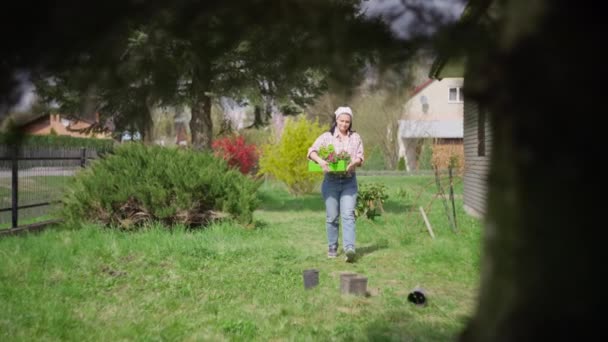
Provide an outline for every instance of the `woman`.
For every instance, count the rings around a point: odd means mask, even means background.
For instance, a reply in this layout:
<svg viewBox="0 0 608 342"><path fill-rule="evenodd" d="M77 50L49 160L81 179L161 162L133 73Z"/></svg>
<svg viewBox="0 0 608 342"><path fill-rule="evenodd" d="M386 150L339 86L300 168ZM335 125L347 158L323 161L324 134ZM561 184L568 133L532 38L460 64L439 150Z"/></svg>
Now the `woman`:
<svg viewBox="0 0 608 342"><path fill-rule="evenodd" d="M355 169L363 164L363 144L360 135L352 130L353 113L350 107L339 107L335 112L335 122L329 130L318 137L308 151L308 158L318 163L324 171L324 180L322 186L322 194L325 202L326 212L326 225L328 244L328 258L335 258L338 254L338 237L339 231L338 218L341 217L343 233L343 246L347 263L355 260L355 211L358 189ZM336 154L345 151L351 156L346 172L330 172L328 162L322 159L318 153L320 148L333 144Z"/></svg>

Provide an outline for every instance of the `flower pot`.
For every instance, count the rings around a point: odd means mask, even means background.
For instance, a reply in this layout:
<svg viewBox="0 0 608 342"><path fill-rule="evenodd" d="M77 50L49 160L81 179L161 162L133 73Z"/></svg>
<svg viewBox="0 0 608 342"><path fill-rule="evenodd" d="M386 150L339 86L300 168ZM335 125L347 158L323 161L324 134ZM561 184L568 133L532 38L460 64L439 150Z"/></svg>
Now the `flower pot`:
<svg viewBox="0 0 608 342"><path fill-rule="evenodd" d="M309 289L314 287L318 285L319 281L319 270L315 269L308 269L303 272L303 276L304 284L305 289Z"/></svg>
<svg viewBox="0 0 608 342"><path fill-rule="evenodd" d="M427 300L425 290L417 286L415 289L414 289L409 293L407 298L409 302L413 303L418 306L425 306L427 302Z"/></svg>
<svg viewBox="0 0 608 342"><path fill-rule="evenodd" d="M346 171L347 165L345 160L340 160L340 161L333 163L329 163L328 165L331 173L332 172L342 172ZM313 172L323 172L323 170L320 165L315 162L311 160L309 160L308 165L308 171Z"/></svg>

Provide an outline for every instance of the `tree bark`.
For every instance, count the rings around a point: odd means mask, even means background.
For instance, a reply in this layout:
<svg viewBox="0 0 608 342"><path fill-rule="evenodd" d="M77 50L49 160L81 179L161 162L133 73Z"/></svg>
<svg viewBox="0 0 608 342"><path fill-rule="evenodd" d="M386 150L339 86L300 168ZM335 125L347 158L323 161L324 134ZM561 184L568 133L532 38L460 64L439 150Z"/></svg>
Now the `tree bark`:
<svg viewBox="0 0 608 342"><path fill-rule="evenodd" d="M200 150L211 150L211 146L213 138L213 124L211 116L211 98L208 94L210 90L210 68L202 68L195 71L192 81L192 105L191 112L190 129L192 137L192 148Z"/></svg>
<svg viewBox="0 0 608 342"><path fill-rule="evenodd" d="M262 118L262 107L259 105L255 105L254 108L254 119L252 124L248 127L246 128L259 128L264 126L264 122Z"/></svg>
<svg viewBox="0 0 608 342"><path fill-rule="evenodd" d="M190 123L190 129L192 136L192 146L194 149L205 150L210 150L213 137L213 125L211 117L211 97L201 94L196 96L192 106L192 115Z"/></svg>
<svg viewBox="0 0 608 342"><path fill-rule="evenodd" d="M605 182L596 165L597 158L605 158L598 137L602 135L597 126L585 119L604 107L605 55L586 53L590 47L604 40L598 27L597 13L564 1L540 1L541 10L517 11L531 5L525 0L509 0L505 8L506 20L500 38L502 44L476 62L470 63L465 77L467 96L490 108L493 137L482 259L482 276L477 308L474 316L460 337L460 341L503 341L588 340L591 335L606 336L605 329L599 321L605 304L604 283L597 278L605 267L604 255L605 243L597 237L605 224L603 200L594 199L596 193L601 197L605 192Z"/></svg>
<svg viewBox="0 0 608 342"><path fill-rule="evenodd" d="M149 109L146 109L147 111L142 121L142 141L147 145L151 145L153 142L154 135L153 133L154 123L151 116Z"/></svg>

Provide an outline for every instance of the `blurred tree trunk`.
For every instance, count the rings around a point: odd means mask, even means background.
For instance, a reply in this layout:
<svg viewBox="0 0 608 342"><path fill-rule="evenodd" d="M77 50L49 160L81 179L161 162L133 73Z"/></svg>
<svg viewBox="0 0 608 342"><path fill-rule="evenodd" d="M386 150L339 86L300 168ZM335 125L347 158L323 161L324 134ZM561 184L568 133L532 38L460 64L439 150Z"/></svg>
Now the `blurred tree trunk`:
<svg viewBox="0 0 608 342"><path fill-rule="evenodd" d="M204 149L210 150L213 136L213 125L211 117L211 98L204 94L200 94L195 97L192 107L192 117L190 123L190 130L192 133L192 144L193 148L197 149L206 150Z"/></svg>
<svg viewBox="0 0 608 342"><path fill-rule="evenodd" d="M396 170L397 168L399 146L397 141L399 132L399 121L394 118L390 118L386 127L386 137L383 141L383 146L382 146L385 165L387 169L392 170Z"/></svg>
<svg viewBox="0 0 608 342"><path fill-rule="evenodd" d="M209 94L211 86L211 67L208 65L204 67L196 67L192 79L192 91L191 95L192 99L190 129L192 136L192 147L196 149L205 150L211 150L211 146L213 138L213 123L211 115L211 110L212 102Z"/></svg>
<svg viewBox="0 0 608 342"><path fill-rule="evenodd" d="M253 123L247 128L258 128L262 127L266 125L264 118L266 115L264 112L264 110L261 105L256 104L254 107L254 118Z"/></svg>
<svg viewBox="0 0 608 342"><path fill-rule="evenodd" d="M602 250L606 248L598 234L605 224L603 200L594 199L594 194L603 196L606 187L598 165L599 159L605 159L598 126L590 123L594 113L605 112L604 68L605 58L603 53L591 52L590 48L603 41L598 13L568 1L543 1L511 0L505 2L504 17L499 42L494 48L472 58L465 79L467 96L489 107L493 128L493 143L489 181L488 208L485 224L481 287L477 309L472 320L461 336L461 341L514 341L587 340L592 334L607 335L599 322L605 302L604 283L598 277L605 265Z"/></svg>

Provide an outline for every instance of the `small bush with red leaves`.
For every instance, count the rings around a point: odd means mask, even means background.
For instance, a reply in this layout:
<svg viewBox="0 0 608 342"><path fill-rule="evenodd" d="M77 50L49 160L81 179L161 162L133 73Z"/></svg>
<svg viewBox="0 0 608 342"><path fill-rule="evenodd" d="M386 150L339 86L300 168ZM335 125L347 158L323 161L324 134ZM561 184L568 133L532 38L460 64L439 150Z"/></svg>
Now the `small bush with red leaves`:
<svg viewBox="0 0 608 342"><path fill-rule="evenodd" d="M228 136L215 140L212 145L213 150L216 156L218 156L226 160L229 166L239 169L240 173L247 174L252 173L252 172L257 165L258 159L258 152L256 146L252 144L247 144L243 136Z"/></svg>

